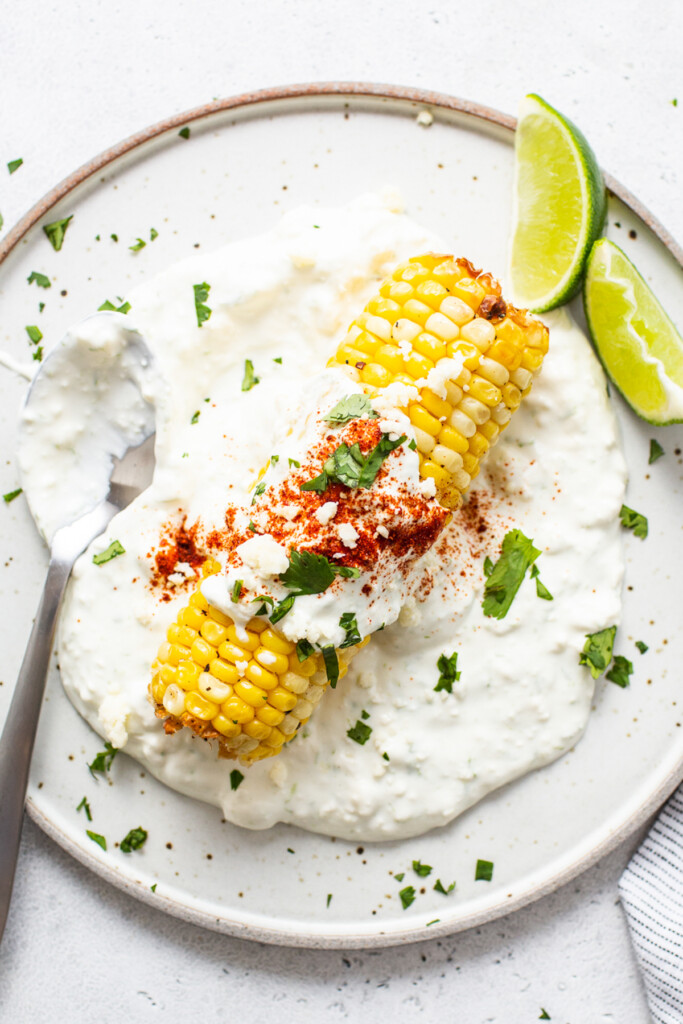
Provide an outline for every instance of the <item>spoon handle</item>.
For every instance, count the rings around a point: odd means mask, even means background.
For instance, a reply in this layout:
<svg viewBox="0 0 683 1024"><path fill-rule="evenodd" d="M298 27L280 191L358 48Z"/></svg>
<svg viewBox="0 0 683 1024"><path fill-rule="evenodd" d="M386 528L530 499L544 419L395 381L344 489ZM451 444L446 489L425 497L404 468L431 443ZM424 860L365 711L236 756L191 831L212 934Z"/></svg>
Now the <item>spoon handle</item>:
<svg viewBox="0 0 683 1024"><path fill-rule="evenodd" d="M40 603L22 664L8 715L0 741L0 941L3 934L9 908L23 821L23 815L30 763L43 696L55 630L57 615L74 559L52 559L50 563Z"/></svg>

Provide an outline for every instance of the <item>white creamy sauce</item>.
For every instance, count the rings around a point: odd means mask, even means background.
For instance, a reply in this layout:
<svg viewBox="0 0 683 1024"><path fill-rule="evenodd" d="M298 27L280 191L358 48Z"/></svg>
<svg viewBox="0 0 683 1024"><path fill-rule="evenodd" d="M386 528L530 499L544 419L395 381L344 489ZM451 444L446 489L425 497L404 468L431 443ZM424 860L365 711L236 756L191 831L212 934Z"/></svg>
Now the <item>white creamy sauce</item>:
<svg viewBox="0 0 683 1024"><path fill-rule="evenodd" d="M280 820L332 835L365 840L397 839L443 825L494 788L555 759L577 742L587 722L594 689L590 673L577 662L586 634L619 621L623 560L617 519L625 487L625 469L601 371L584 336L562 311L547 317L552 343L540 379L476 480L469 509L459 512L423 561L421 581L411 597L387 580L385 600L397 602L398 621L373 637L335 690L328 692L303 732L276 758L244 769L245 781L233 793L228 776L236 763L218 759L214 748L185 729L167 737L147 698L150 666L167 628L195 585L178 566L177 596L164 603L150 584L153 551L168 520L222 524L227 502L249 505L247 490L292 424L291 445L304 441L306 416L321 398L320 383L310 384L348 325L396 262L429 249L449 250L402 214L388 212L375 197L364 197L340 210L294 210L269 234L183 261L127 297L133 306L127 320L148 340L166 384L157 397L157 465L153 485L118 517L77 563L61 620L59 643L62 676L69 697L94 728L174 789L220 806L228 820L252 828L266 828ZM539 600L533 580L526 578L503 621L483 617L483 556L498 557L502 537L517 526L540 547L539 574L555 600ZM39 523L48 521L42 502L56 502L57 491L27 471L24 482ZM436 691L438 656L457 652L460 675L451 692ZM209 282L211 318L197 327L192 285ZM43 455L58 474L69 454L45 434ZM365 710L372 733L363 746L345 735ZM97 567L91 559L116 538L127 553ZM252 359L260 384L241 392L245 358ZM276 550L251 551L249 560L274 564ZM327 509L325 529L334 529L337 510ZM486 522L486 532L477 532L477 515ZM283 523L297 510L283 508Z"/></svg>

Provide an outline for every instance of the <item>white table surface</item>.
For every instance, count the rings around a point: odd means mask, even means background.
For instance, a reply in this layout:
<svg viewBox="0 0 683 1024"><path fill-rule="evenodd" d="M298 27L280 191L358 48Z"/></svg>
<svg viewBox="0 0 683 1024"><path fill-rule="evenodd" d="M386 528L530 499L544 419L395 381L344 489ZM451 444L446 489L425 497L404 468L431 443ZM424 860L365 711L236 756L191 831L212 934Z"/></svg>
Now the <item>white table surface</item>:
<svg viewBox="0 0 683 1024"><path fill-rule="evenodd" d="M141 127L211 99L280 84L338 79L386 82L437 90L472 99L514 114L522 94L535 90L578 122L591 141L602 165L621 180L683 241L683 207L679 169L683 156L683 6L676 0L580 0L558 6L543 0L483 0L479 3L360 0L334 4L304 0L67 0L3 0L0 87L0 207L6 230L54 183L92 156ZM372 952L317 952L266 947L205 932L138 904L89 873L27 821L11 913L0 957L0 1019L14 1024L45 1019L58 1023L226 1021L246 1014L251 1022L367 1020L390 1016L395 1023L439 1019L467 1024L520 1024L538 1020L542 1008L559 1024L645 1024L650 1019L615 887L638 836L562 890L508 918L449 939ZM25 164L10 178L3 165L21 155Z"/></svg>

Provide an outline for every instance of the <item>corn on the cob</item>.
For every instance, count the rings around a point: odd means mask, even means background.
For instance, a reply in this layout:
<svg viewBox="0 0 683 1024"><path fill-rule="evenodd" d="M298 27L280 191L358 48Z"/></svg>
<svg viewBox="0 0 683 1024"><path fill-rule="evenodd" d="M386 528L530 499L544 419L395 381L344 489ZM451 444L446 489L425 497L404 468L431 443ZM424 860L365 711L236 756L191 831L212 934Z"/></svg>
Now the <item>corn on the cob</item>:
<svg viewBox="0 0 683 1024"><path fill-rule="evenodd" d="M457 509L487 450L493 445L530 388L548 347L548 329L526 313L506 304L496 280L475 270L467 260L427 253L398 266L355 321L328 365L339 365L372 396L395 382L416 386L420 397L405 409L414 428L422 478L434 480L438 501L447 508ZM185 726L201 737L218 740L220 754L249 763L277 754L310 716L329 682L320 652L300 662L295 645L261 617L255 616L241 629L229 617L208 604L198 588L169 629L152 668L151 697L168 733ZM340 679L346 672L349 659L370 639L337 653ZM443 359L459 360L451 377L429 376ZM204 566L204 576L218 571L221 566L211 560Z"/></svg>
<svg viewBox="0 0 683 1024"><path fill-rule="evenodd" d="M399 265L356 319L328 365L340 365L369 391L376 391L396 381L419 386L420 398L406 410L414 427L422 477L434 479L439 500L447 507L457 509L470 482L478 474L480 461L510 421L512 415L528 391L548 349L548 330L543 324L504 302L499 285L490 275L477 272L468 261L447 255L426 254ZM422 383L443 358L463 359L463 369L455 378L446 381L444 397Z"/></svg>

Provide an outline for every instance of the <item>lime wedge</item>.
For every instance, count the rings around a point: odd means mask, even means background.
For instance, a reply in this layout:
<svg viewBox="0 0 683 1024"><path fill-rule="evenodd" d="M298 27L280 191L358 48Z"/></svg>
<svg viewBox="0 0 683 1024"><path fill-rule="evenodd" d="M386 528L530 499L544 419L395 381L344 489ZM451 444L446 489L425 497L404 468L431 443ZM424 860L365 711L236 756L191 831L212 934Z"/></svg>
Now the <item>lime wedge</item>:
<svg viewBox="0 0 683 1024"><path fill-rule="evenodd" d="M586 139L575 125L535 94L528 94L521 103L515 145L516 160L510 274L514 299L517 304L538 312L544 312L566 303L579 289L584 264L590 248L602 229L606 208L605 186L595 157Z"/></svg>
<svg viewBox="0 0 683 1024"><path fill-rule="evenodd" d="M589 256L584 287L584 304L589 331L598 354L610 378L637 414L649 422L659 425L683 421L683 339L641 275L619 247L607 239L600 239L593 247Z"/></svg>

